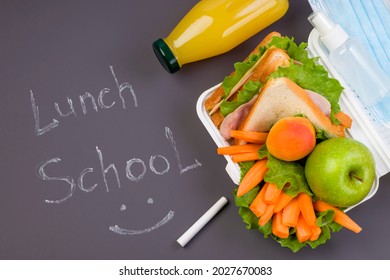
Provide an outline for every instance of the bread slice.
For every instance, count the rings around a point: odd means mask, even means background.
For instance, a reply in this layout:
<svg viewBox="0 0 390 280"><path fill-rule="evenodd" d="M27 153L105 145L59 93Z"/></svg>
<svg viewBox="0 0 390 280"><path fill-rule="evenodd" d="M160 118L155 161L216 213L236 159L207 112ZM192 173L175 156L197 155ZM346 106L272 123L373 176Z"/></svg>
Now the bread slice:
<svg viewBox="0 0 390 280"><path fill-rule="evenodd" d="M277 78L275 79L269 79L262 89L257 99L246 118L241 124L240 129L250 131L268 132L274 123L280 119L285 117L289 117L297 115L303 115L311 121L315 127L326 132L328 137L345 137L345 127L342 125L335 125L330 118L324 114L312 100L304 89L303 89L295 83L287 78Z"/></svg>

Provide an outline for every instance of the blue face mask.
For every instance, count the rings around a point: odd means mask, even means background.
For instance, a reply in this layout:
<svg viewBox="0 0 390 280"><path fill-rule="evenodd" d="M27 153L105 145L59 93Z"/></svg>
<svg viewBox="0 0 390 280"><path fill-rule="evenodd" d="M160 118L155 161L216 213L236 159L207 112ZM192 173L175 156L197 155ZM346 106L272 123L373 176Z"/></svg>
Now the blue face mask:
<svg viewBox="0 0 390 280"><path fill-rule="evenodd" d="M345 0L341 1L329 0L308 0L309 3L314 11L321 10L331 19L336 23L338 23L349 35L358 39L362 42L376 59L379 66L390 76L390 0L373 0L369 1L365 0Z"/></svg>

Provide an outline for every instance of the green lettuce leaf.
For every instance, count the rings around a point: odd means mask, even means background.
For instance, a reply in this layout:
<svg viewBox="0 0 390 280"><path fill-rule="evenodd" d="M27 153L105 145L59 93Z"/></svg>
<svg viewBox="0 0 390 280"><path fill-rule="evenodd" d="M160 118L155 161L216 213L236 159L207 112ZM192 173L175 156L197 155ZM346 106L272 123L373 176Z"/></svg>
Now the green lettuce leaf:
<svg viewBox="0 0 390 280"><path fill-rule="evenodd" d="M250 205L258 193L260 188L256 187L250 191L242 196L240 197L237 196L237 188L233 191L235 203L239 208L239 214L242 218L244 223L246 224L246 228L249 229L254 229L258 228L258 219L249 208Z"/></svg>
<svg viewBox="0 0 390 280"><path fill-rule="evenodd" d="M220 109L223 116L226 116L237 109L239 106L248 102L257 94L258 94L260 89L263 85L260 81L249 81L244 85L242 90L238 92L237 99L232 101L230 101L224 100L221 105Z"/></svg>
<svg viewBox="0 0 390 280"><path fill-rule="evenodd" d="M282 37L274 36L270 42L267 46L267 48L272 47L279 48L285 50L291 59L298 61L302 63L305 63L311 60L308 55L308 52L306 51L307 43L302 43L298 46L295 42L293 37L287 37L289 36Z"/></svg>
<svg viewBox="0 0 390 280"><path fill-rule="evenodd" d="M273 236L272 231L272 219L271 219L263 226L259 226L258 223L258 218L257 221L257 227L260 232L263 233L264 238L268 238L269 236Z"/></svg>
<svg viewBox="0 0 390 280"><path fill-rule="evenodd" d="M249 208L244 207L240 207L239 210L239 214L242 218L244 223L246 224L246 228L249 229L256 229L258 226L258 220L257 218L252 212Z"/></svg>
<svg viewBox="0 0 390 280"><path fill-rule="evenodd" d="M261 48L260 53L256 55L256 54L251 55L246 61L242 62L237 62L233 65L235 70L233 75L225 77L222 83L222 87L224 90L224 98L229 94L233 87L237 84L247 71L253 67L257 60L261 57L265 50L265 48Z"/></svg>
<svg viewBox="0 0 390 280"><path fill-rule="evenodd" d="M267 163L268 171L265 176L264 181L276 184L279 189L282 189L285 185L284 192L293 197L297 196L300 192L304 192L311 196L312 194L307 183L305 175L304 167L297 162L288 162L277 159L269 154L267 155L268 160Z"/></svg>
<svg viewBox="0 0 390 280"><path fill-rule="evenodd" d="M273 234L274 239L278 241L282 247L286 247L288 248L295 253L297 252L304 247L307 244L299 242L295 234L292 234L290 233L289 237L285 239L282 239L274 235Z"/></svg>
<svg viewBox="0 0 390 280"><path fill-rule="evenodd" d="M236 194L236 189L233 193L236 206L249 208L250 203L252 202L258 193L260 188L258 185L257 187L256 187L247 193L239 197Z"/></svg>
<svg viewBox="0 0 390 280"><path fill-rule="evenodd" d="M341 230L342 228L342 226L338 224L333 221L334 217L334 213L335 214L333 210L330 210L318 213L317 212L317 217L316 224L321 227L327 225L328 225L333 232L337 232Z"/></svg>
<svg viewBox="0 0 390 280"><path fill-rule="evenodd" d="M316 132L316 138L317 144L320 142L325 140L329 138L327 132L325 130L321 130L317 128L315 128Z"/></svg>
<svg viewBox="0 0 390 280"><path fill-rule="evenodd" d="M301 192L304 192L311 196L312 194L306 180L304 168L299 162L289 162L280 160L272 156L268 151L265 144L259 149L258 154L260 159L264 158L268 158L267 164L268 170L263 181L273 183L280 189L284 188L285 193L293 197L294 197Z"/></svg>

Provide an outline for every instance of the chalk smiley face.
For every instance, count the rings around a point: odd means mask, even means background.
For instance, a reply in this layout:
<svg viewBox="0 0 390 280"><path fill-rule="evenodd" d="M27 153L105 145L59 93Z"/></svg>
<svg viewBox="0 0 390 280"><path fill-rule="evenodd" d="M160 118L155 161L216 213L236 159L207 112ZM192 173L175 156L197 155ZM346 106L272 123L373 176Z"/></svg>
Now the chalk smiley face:
<svg viewBox="0 0 390 280"><path fill-rule="evenodd" d="M138 230L140 229L127 229L117 226L119 225L109 226L109 230L113 231L115 233L122 235L137 235L146 233L157 229L164 225L170 221L171 221L174 216L174 211L170 210L169 211L165 217L156 223L156 224L144 229ZM122 203L120 210L122 211L126 210L126 206ZM153 199L149 198L147 201L148 204L153 204Z"/></svg>

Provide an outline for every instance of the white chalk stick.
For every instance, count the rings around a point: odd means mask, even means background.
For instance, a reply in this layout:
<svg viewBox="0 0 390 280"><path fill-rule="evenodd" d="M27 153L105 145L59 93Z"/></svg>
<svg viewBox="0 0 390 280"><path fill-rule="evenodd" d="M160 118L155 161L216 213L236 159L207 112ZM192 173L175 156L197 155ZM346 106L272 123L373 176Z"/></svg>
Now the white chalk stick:
<svg viewBox="0 0 390 280"><path fill-rule="evenodd" d="M213 206L194 223L177 241L183 248L200 230L201 230L228 202L228 201L225 197L221 197Z"/></svg>

